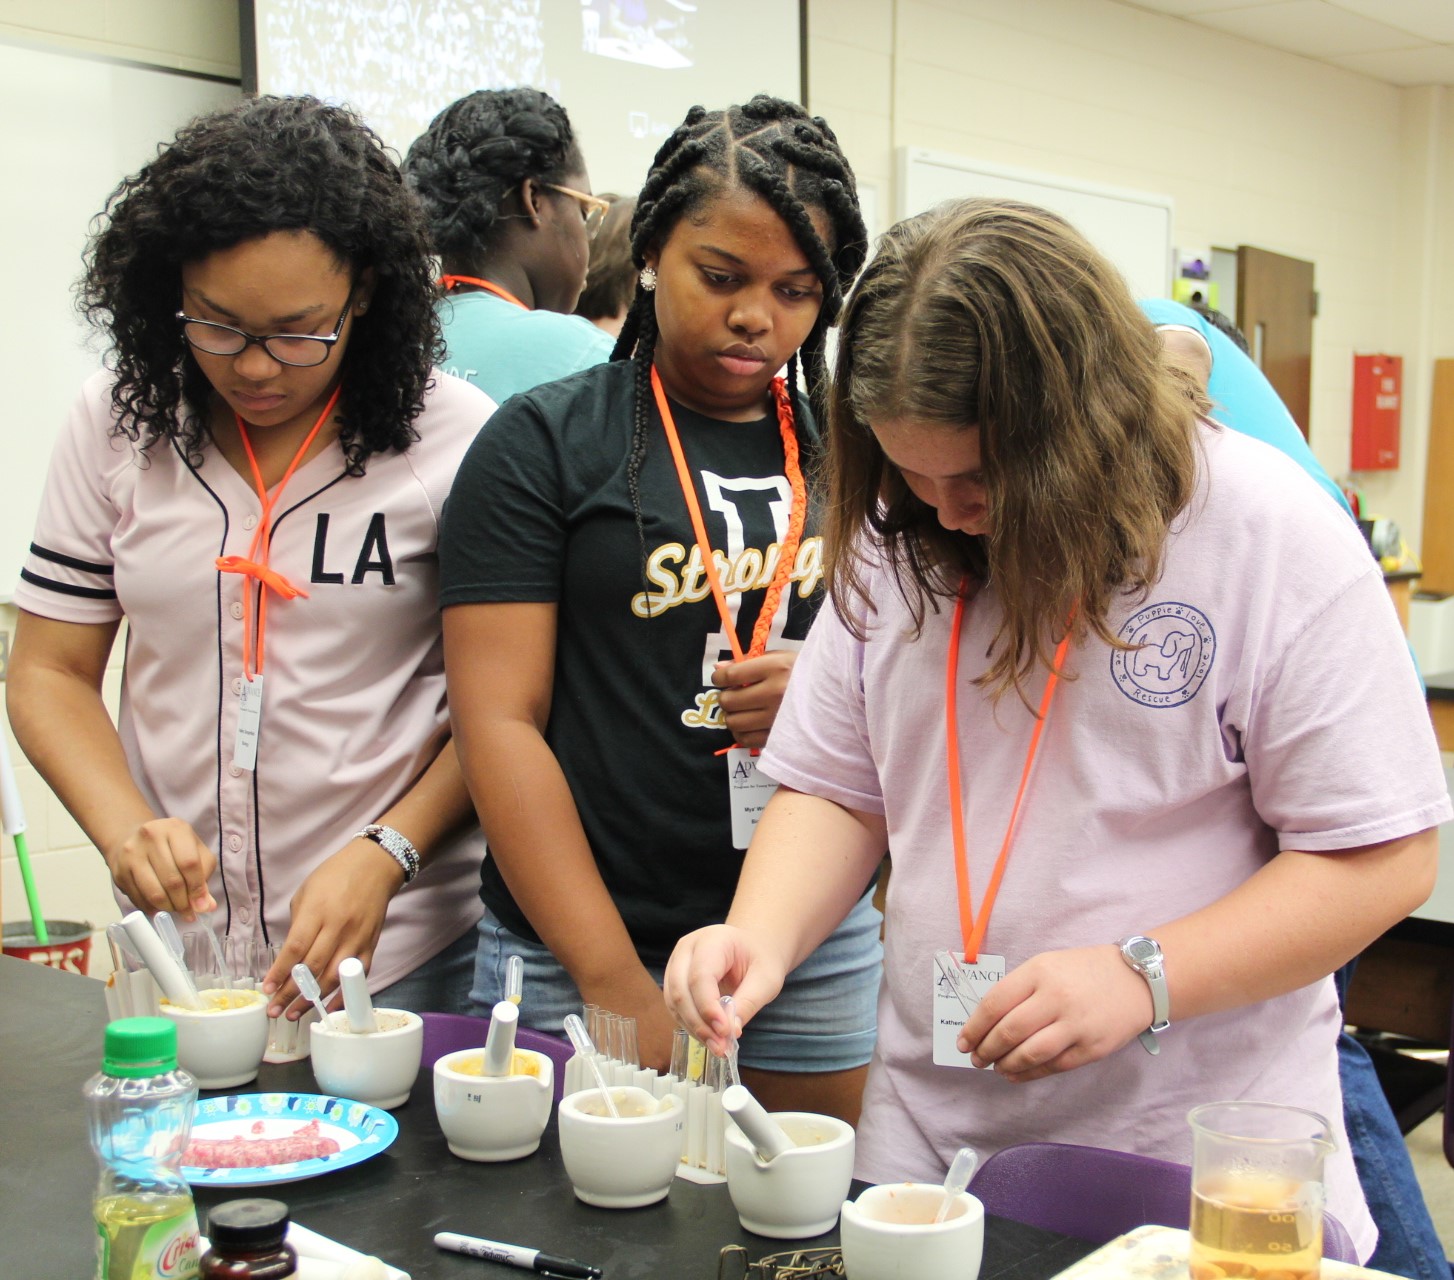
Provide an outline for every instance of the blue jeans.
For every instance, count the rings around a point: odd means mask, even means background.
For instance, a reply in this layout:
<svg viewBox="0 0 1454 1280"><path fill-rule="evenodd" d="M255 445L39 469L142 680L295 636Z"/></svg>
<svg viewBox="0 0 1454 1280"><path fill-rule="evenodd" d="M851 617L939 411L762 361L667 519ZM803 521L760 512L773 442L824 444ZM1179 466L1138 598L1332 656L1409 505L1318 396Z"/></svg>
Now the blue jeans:
<svg viewBox="0 0 1454 1280"><path fill-rule="evenodd" d="M470 930L442 951L388 987L374 994L373 1002L381 1007L399 1008L419 1013L428 1012L471 1013L469 990L475 955L475 930Z"/></svg>
<svg viewBox="0 0 1454 1280"><path fill-rule="evenodd" d="M1367 1263L1368 1267L1417 1280L1449 1280L1451 1268L1429 1214L1403 1138L1366 1049L1345 1030L1338 1040L1339 1075L1343 1094L1345 1124L1360 1183L1379 1234L1377 1248ZM1352 963L1335 975L1341 1002L1353 968Z"/></svg>
<svg viewBox="0 0 1454 1280"><path fill-rule="evenodd" d="M804 1073L841 1071L862 1066L871 1058L876 1036L876 1003L882 968L881 915L866 894L838 927L787 979L779 996L758 1013L744 1030L740 1046L741 1065L763 1070ZM480 925L472 998L477 1015L486 1015L503 996L506 958L519 954L524 962L524 994L520 1009L521 1023L559 1036L564 1015L581 1012L582 998L572 979L546 947L510 932L487 909ZM660 985L663 966L647 965L654 980Z"/></svg>

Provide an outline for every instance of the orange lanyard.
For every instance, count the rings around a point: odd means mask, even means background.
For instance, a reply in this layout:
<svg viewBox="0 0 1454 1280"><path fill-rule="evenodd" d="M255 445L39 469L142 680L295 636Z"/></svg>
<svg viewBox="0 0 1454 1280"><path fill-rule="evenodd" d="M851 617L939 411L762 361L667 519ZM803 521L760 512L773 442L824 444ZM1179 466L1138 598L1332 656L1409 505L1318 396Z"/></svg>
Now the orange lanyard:
<svg viewBox="0 0 1454 1280"><path fill-rule="evenodd" d="M215 563L219 572L240 574L258 581L257 652L256 668L251 665L252 617L251 608L253 591L243 591L244 618L243 667L245 678L250 682L263 672L266 610L269 588L285 599L309 596L305 590L292 584L285 576L270 568L270 538L272 513L286 486L322 427L332 413L341 393L341 384L335 390L271 495L267 491L243 419L235 414L237 425L251 469L262 508L262 515L246 556L218 556Z"/></svg>
<svg viewBox="0 0 1454 1280"><path fill-rule="evenodd" d="M948 787L959 913L965 963L976 963L1005 870L1018 817L1042 733L1059 680L1071 636L1072 611L1065 634L1057 646L1040 705L1006 831L977 920L972 908L960 775L960 762L957 729L957 683L958 657L968 579L962 580L955 602L946 666L945 713Z"/></svg>
<svg viewBox="0 0 1454 1280"><path fill-rule="evenodd" d="M805 524L807 500L805 483L801 472L792 405L783 378L774 378L771 384L784 451L784 469L792 494L788 530L780 545L779 560L755 623L750 648L743 654L722 587L691 474L657 369L652 365L651 382L688 510L706 577L736 662L763 655L783 590L790 580Z"/></svg>
<svg viewBox="0 0 1454 1280"><path fill-rule="evenodd" d="M528 306L512 293L497 284L481 278L447 274L439 277L438 284L447 290L458 284L471 285L487 291L525 310L531 310Z"/></svg>

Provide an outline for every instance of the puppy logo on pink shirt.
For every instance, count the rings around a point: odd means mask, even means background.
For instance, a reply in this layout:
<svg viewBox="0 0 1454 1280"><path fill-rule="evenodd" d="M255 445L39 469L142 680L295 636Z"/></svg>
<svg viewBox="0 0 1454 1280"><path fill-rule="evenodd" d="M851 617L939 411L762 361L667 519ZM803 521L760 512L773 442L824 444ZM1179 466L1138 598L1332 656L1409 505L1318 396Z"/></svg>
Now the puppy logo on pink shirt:
<svg viewBox="0 0 1454 1280"><path fill-rule="evenodd" d="M1149 707L1165 708L1183 705L1196 696L1212 666L1216 646L1215 631L1205 614L1195 607L1176 601L1149 605L1130 617L1118 632L1118 638L1135 648L1112 651L1110 672L1119 689L1130 699Z"/></svg>

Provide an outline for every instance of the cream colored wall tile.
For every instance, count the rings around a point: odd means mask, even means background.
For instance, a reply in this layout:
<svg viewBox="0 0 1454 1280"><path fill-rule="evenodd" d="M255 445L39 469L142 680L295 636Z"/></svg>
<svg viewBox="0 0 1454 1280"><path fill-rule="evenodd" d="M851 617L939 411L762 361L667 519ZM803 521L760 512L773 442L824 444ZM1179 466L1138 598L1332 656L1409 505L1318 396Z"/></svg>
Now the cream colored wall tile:
<svg viewBox="0 0 1454 1280"><path fill-rule="evenodd" d="M820 34L876 52L888 52L892 47L894 35L894 0L810 0L808 7L808 27L810 35ZM811 78L809 85L810 96L814 92Z"/></svg>
<svg viewBox="0 0 1454 1280"><path fill-rule="evenodd" d="M873 51L836 39L810 35L809 42L810 69L809 94L819 110L826 116L833 105L886 113L891 109L890 90L892 63L888 50Z"/></svg>
<svg viewBox="0 0 1454 1280"><path fill-rule="evenodd" d="M90 848L49 852L31 857L31 864L42 909L47 919L81 921L100 926L120 918L120 912L111 893L110 878L100 857ZM5 904L4 915L10 921L27 919L24 889L16 860L12 857L0 861L0 890Z"/></svg>

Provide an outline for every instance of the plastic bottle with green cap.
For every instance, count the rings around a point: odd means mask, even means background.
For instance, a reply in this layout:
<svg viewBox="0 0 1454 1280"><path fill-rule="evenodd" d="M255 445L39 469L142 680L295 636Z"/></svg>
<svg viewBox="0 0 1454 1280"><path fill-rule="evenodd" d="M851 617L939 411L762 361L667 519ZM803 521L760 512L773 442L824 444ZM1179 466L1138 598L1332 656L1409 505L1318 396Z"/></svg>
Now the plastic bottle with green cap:
<svg viewBox="0 0 1454 1280"><path fill-rule="evenodd" d="M193 1280L198 1276L197 1217L190 1190L179 1169L189 1138L198 1089L194 1078L177 1066L175 1025L164 1018L130 1018L113 1021L106 1029L102 1070L84 1086L92 1144L102 1168L94 1205L97 1240L96 1280Z"/></svg>

